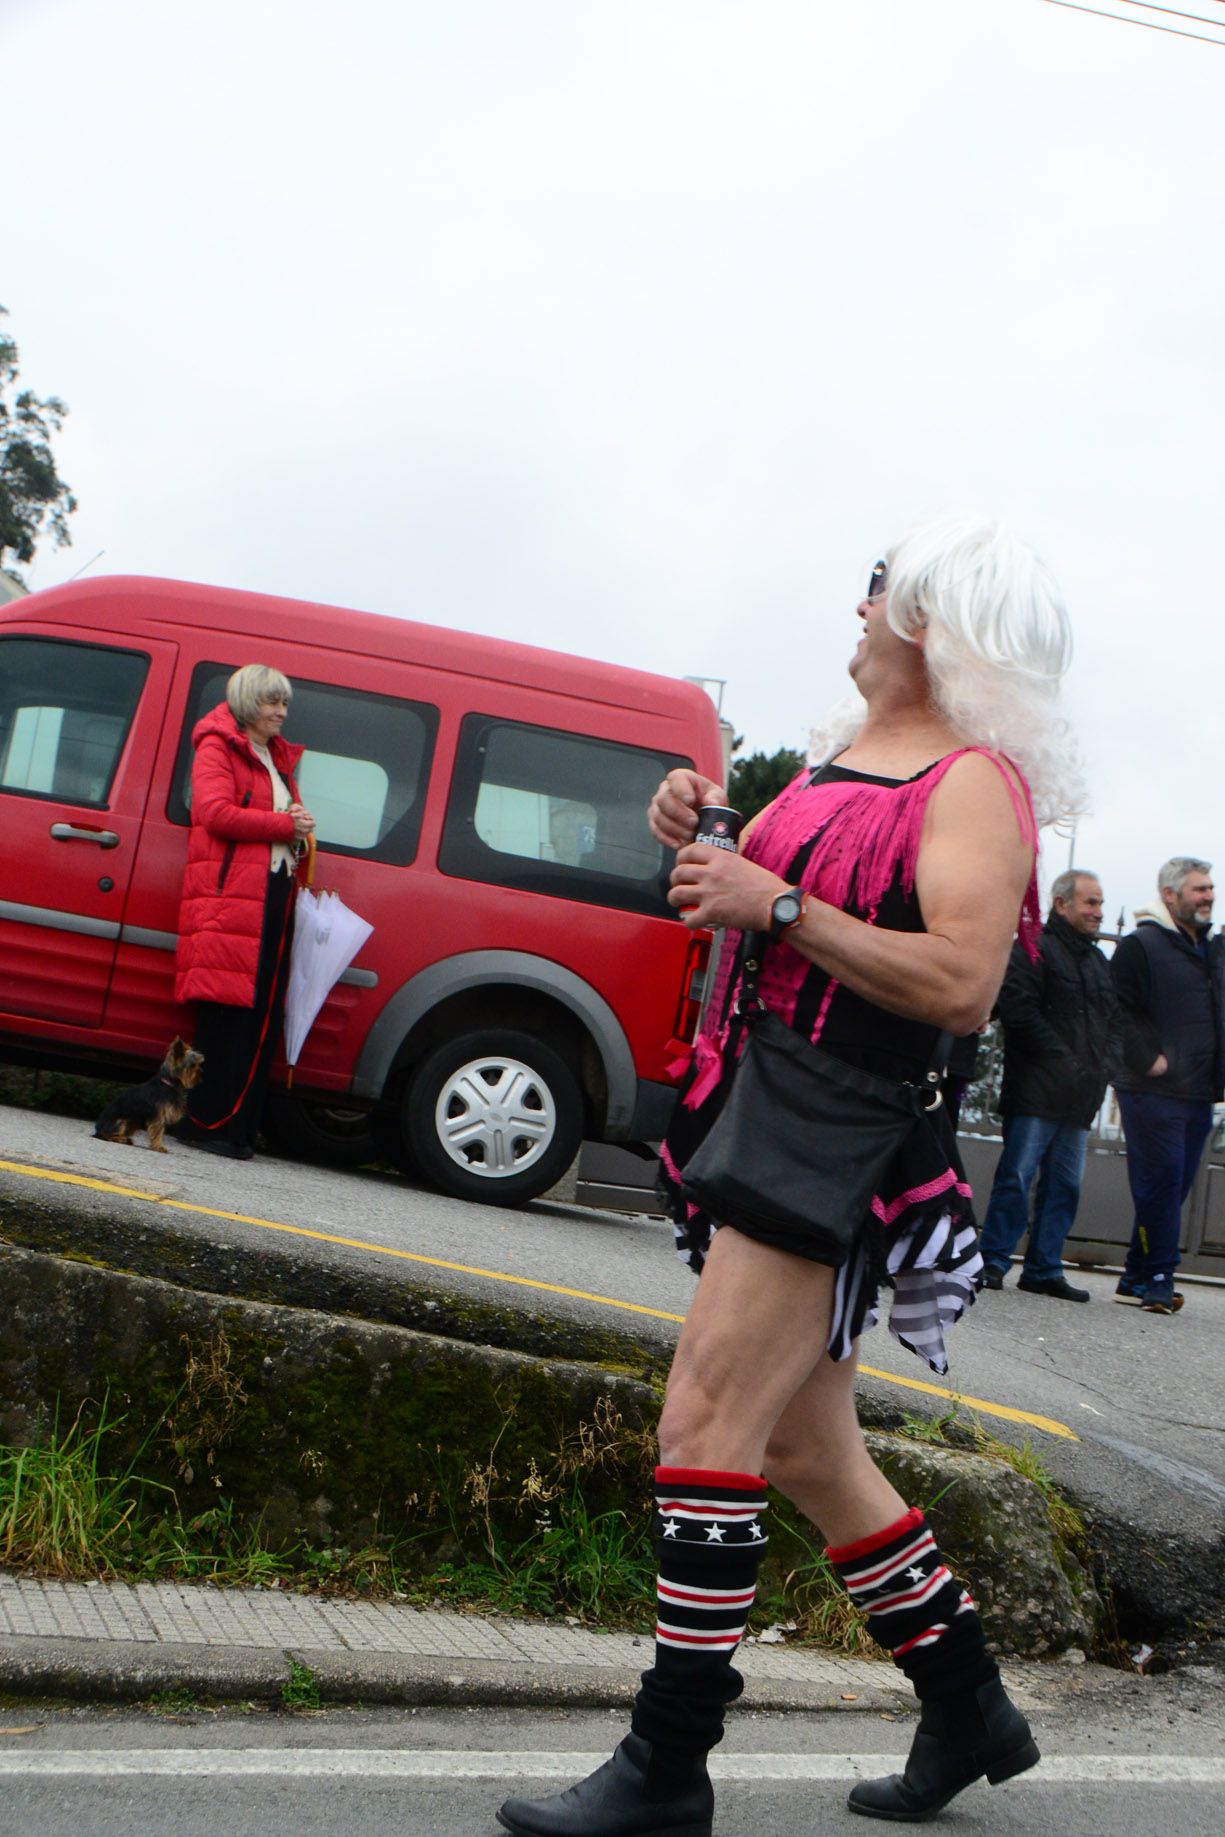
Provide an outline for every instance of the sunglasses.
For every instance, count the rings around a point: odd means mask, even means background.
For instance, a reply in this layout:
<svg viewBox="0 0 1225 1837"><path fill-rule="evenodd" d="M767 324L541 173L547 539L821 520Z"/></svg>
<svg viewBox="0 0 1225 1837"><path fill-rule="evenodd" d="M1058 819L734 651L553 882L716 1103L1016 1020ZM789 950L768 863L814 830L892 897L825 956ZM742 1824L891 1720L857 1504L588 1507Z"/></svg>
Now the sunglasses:
<svg viewBox="0 0 1225 1837"><path fill-rule="evenodd" d="M870 601L880 597L887 591L887 563L882 559L874 563L871 572L865 598Z"/></svg>

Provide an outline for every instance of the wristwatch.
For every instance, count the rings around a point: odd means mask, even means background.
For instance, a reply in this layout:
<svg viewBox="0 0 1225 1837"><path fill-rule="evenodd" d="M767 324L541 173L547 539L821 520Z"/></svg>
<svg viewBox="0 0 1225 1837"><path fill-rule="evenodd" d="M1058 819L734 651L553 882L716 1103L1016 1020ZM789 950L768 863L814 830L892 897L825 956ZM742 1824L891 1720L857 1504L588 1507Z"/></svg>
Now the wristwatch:
<svg viewBox="0 0 1225 1837"><path fill-rule="evenodd" d="M772 903L770 919L770 937L776 940L802 919L806 898L805 890L798 886L787 889L776 897Z"/></svg>

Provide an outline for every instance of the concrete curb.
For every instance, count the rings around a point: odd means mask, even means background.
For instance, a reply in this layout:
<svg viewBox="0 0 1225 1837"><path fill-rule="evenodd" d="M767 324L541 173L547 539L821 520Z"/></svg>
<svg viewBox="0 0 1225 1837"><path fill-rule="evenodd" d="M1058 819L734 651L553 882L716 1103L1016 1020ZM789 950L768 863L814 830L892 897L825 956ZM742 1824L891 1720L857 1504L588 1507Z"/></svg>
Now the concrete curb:
<svg viewBox="0 0 1225 1837"><path fill-rule="evenodd" d="M164 1642L153 1646L60 1637L49 1639L0 1636L0 1695L125 1703L141 1702L164 1690L182 1690L204 1699L280 1703L293 1660L311 1670L322 1703L396 1706L621 1709L632 1704L638 1673L580 1663L546 1666L467 1658L445 1659L381 1653L344 1653L306 1646L284 1648L209 1647ZM747 1680L744 1709L776 1711L913 1711L908 1692L888 1686L863 1688L860 1679L797 1681L754 1676Z"/></svg>

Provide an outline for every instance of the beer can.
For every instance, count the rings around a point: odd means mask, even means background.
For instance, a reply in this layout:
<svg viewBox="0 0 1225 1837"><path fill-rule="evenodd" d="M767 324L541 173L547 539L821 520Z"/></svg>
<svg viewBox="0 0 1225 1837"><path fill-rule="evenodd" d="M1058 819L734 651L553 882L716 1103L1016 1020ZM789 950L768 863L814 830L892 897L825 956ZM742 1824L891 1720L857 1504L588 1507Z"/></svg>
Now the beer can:
<svg viewBox="0 0 1225 1837"><path fill-rule="evenodd" d="M706 805L700 808L695 840L732 852L737 852L739 835L743 824L741 813L727 806Z"/></svg>

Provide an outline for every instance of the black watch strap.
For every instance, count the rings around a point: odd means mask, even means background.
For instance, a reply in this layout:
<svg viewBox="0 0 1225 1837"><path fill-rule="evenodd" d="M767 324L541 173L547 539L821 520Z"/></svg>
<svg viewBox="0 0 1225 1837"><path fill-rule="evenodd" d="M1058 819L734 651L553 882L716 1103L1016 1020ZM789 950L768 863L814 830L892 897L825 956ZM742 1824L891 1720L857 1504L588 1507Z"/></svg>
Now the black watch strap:
<svg viewBox="0 0 1225 1837"><path fill-rule="evenodd" d="M806 895L803 886L793 886L786 889L775 898L771 910L770 937L775 940L779 939L802 917ZM784 914L778 913L781 905Z"/></svg>

